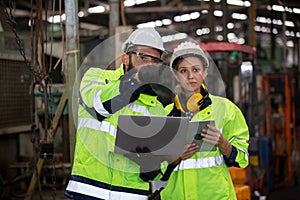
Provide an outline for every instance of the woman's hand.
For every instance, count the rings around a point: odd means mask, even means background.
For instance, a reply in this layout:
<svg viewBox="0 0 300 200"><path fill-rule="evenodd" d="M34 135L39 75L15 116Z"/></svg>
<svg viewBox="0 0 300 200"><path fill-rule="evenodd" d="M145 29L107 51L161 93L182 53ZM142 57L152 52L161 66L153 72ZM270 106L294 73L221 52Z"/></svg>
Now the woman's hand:
<svg viewBox="0 0 300 200"><path fill-rule="evenodd" d="M199 146L197 144L193 143L191 144L187 144L184 146L184 150L183 153L180 158L182 159L180 160L185 160L189 158L195 154L199 149Z"/></svg>
<svg viewBox="0 0 300 200"><path fill-rule="evenodd" d="M232 145L224 138L219 130L215 127L213 125L207 124L208 129L203 129L201 135L203 137L203 141L205 141L218 146L224 155L228 158L229 158L232 150Z"/></svg>

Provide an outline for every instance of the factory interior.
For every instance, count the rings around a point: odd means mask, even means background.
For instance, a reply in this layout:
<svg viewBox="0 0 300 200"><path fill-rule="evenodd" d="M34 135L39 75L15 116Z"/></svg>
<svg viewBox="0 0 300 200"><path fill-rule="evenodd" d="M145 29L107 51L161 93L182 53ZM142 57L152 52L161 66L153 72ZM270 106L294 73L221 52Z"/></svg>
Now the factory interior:
<svg viewBox="0 0 300 200"><path fill-rule="evenodd" d="M231 168L230 172L238 200L272 200L283 199L288 200L299 199L300 185L300 44L300 0L294 0L71 0L1 0L0 13L0 90L0 194L0 200L37 199L68 199L64 194L71 173L76 134L77 90L79 69L88 66L104 66L112 70L120 65L121 46L133 29L144 27L156 27L161 35L168 54L165 63L171 57L175 45L188 38L196 42L209 54L222 78L224 87L220 93L236 104L244 114L249 130L249 165L245 168Z"/></svg>

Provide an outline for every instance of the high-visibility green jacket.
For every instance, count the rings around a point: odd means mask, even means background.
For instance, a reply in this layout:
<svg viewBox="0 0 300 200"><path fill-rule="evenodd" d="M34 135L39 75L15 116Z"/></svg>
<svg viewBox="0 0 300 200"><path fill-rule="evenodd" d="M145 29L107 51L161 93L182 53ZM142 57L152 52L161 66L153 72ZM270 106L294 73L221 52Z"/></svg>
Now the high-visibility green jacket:
<svg viewBox="0 0 300 200"><path fill-rule="evenodd" d="M175 168L170 177L165 188L162 190L160 195L162 200L184 200L234 200L236 197L229 171L221 152L217 147L217 151L203 152L198 152L189 159L180 162L180 164ZM248 128L242 113L237 106L227 99L211 95L210 94L211 104L194 115L191 120L214 120L216 128L219 128L222 134L237 150L235 161L242 169L248 165L248 145L249 135Z"/></svg>
<svg viewBox="0 0 300 200"><path fill-rule="evenodd" d="M80 105L78 109L78 121L76 137L76 143L71 177L66 190L66 195L71 198L76 198L80 197L84 199L95 198L102 199L115 200L146 200L149 189L149 183L142 180L139 176L139 165L127 158L119 154L114 154L114 149L116 133L118 122L118 116L122 114L139 115L158 115L165 116L166 114L162 104L158 101L156 96L152 96L147 94L140 94L138 99L122 108L114 113L110 113L104 108L102 103L118 95L119 91L120 78L124 73L123 68L121 67L116 70L104 70L97 68L90 68L83 76L80 87L80 93L85 106ZM97 112L106 117L102 122L98 120L83 107L94 108Z"/></svg>

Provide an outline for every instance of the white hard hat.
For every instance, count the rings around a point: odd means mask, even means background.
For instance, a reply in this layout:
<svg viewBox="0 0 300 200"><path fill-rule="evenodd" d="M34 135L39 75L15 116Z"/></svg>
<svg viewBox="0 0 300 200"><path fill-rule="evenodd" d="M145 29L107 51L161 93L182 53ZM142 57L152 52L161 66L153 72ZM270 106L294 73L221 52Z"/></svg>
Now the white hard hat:
<svg viewBox="0 0 300 200"><path fill-rule="evenodd" d="M166 53L165 48L164 48L162 39L159 33L153 28L149 27L145 27L145 28L136 29L135 31L131 33L131 34L125 42L123 43L122 48L123 52L128 53L132 47L137 46L144 46L159 50L162 54L165 53Z"/></svg>
<svg viewBox="0 0 300 200"><path fill-rule="evenodd" d="M202 62L204 67L207 68L209 64L208 58L207 57L204 52L200 47L200 46L192 42L188 41L180 43L174 50L170 61L170 66L174 69L179 60L183 59L184 58L192 56L200 58Z"/></svg>

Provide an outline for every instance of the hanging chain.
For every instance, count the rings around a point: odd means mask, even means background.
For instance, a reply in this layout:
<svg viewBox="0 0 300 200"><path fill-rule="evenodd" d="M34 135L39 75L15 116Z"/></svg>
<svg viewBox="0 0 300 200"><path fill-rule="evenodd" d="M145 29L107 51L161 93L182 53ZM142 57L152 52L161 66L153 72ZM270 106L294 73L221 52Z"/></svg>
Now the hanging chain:
<svg viewBox="0 0 300 200"><path fill-rule="evenodd" d="M29 67L30 72L36 77L37 77L41 80L42 78L39 72L34 71L34 70L31 66L31 64L26 57L26 55L24 49L24 43L20 37L18 36L16 28L17 24L12 13L13 9L13 1L9 0L8 3L8 7L4 4L3 0L1 0L1 7L3 8L7 21L11 28L14 34L17 45L18 45L20 54L23 58L25 62L27 67Z"/></svg>
<svg viewBox="0 0 300 200"><path fill-rule="evenodd" d="M53 167L51 176L52 180L52 189L53 193L52 196L53 200L57 199L56 198L56 177L55 162L55 155L52 160L51 158L52 163L52 167Z"/></svg>

